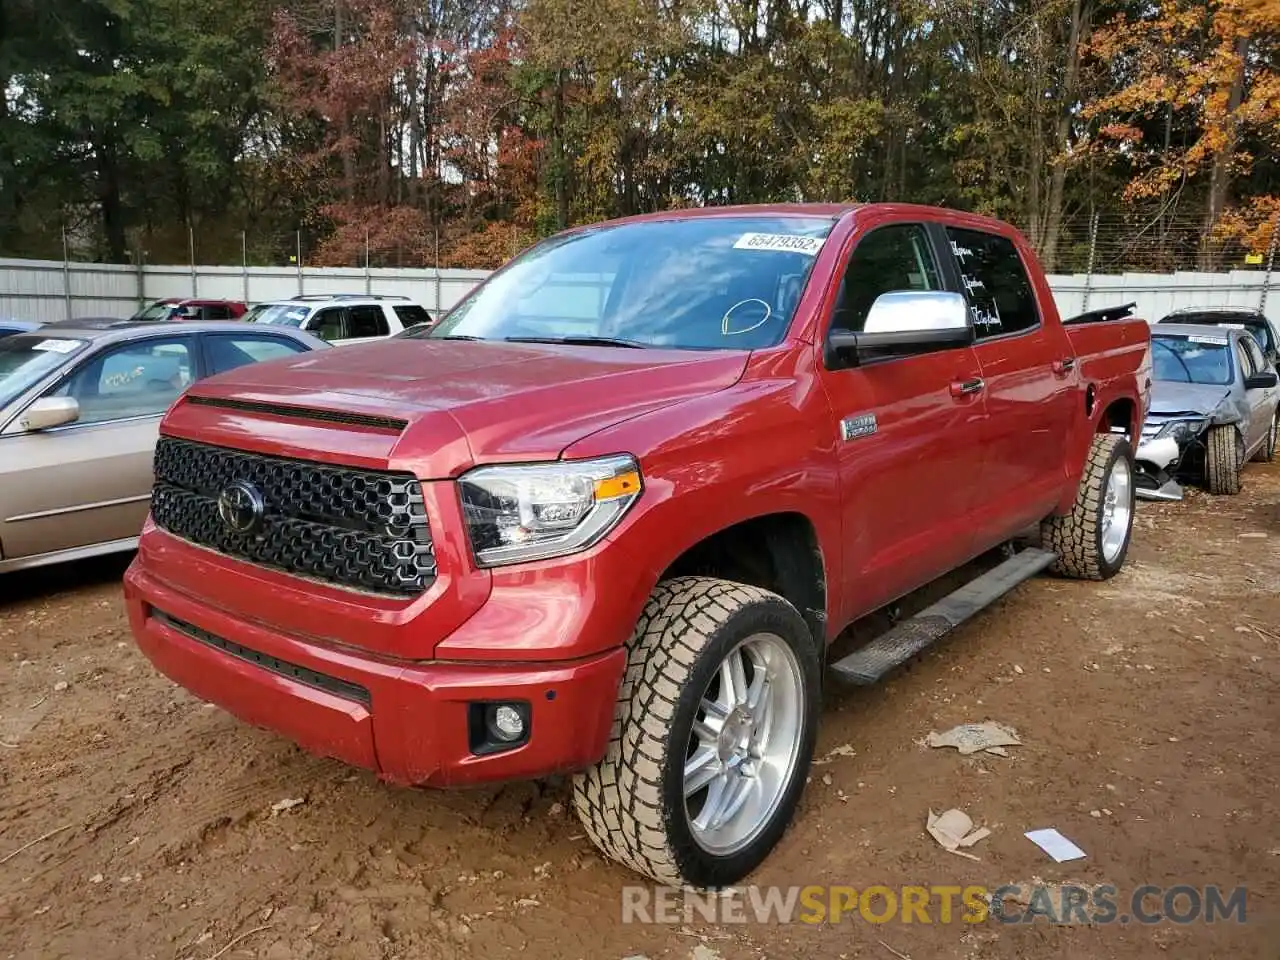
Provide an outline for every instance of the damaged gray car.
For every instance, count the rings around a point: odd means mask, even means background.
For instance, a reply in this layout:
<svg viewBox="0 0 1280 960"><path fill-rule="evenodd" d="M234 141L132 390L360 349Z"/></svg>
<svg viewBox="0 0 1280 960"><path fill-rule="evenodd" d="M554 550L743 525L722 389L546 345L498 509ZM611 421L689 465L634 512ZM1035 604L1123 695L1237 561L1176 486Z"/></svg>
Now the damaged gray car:
<svg viewBox="0 0 1280 960"><path fill-rule="evenodd" d="M1237 494L1241 489L1241 471L1247 460L1272 461L1276 453L1280 391L1276 369L1267 362L1256 340L1245 329L1209 329L1201 325L1164 323L1152 327L1153 382L1150 407L1136 455L1136 494L1147 499L1181 500L1183 482L1201 482L1211 494Z"/></svg>

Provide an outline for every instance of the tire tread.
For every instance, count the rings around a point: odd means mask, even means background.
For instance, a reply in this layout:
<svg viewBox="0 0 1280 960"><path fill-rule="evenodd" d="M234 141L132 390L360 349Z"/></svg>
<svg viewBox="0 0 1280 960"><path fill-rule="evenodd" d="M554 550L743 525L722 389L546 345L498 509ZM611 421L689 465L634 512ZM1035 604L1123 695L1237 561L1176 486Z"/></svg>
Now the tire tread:
<svg viewBox="0 0 1280 960"><path fill-rule="evenodd" d="M684 882L675 850L670 842L662 808L663 764L681 691L700 654L715 632L735 611L756 602L786 602L768 591L739 583L707 577L681 577L657 584L627 645L628 663L619 691L613 727L604 760L573 778L573 805L589 837L605 855L658 882L677 885Z"/></svg>
<svg viewBox="0 0 1280 960"><path fill-rule="evenodd" d="M1099 519L1110 465L1117 450L1128 443L1123 437L1113 434L1097 434L1093 439L1071 512L1064 516L1049 517L1041 523L1041 543L1044 548L1054 551L1058 556L1050 571L1061 576L1077 579L1098 581L1106 579L1112 573L1105 567L1099 546Z"/></svg>
<svg viewBox="0 0 1280 960"><path fill-rule="evenodd" d="M1206 445L1206 485L1210 493L1216 495L1235 495L1241 491L1241 463L1238 454L1236 428L1230 425L1221 425L1210 428Z"/></svg>

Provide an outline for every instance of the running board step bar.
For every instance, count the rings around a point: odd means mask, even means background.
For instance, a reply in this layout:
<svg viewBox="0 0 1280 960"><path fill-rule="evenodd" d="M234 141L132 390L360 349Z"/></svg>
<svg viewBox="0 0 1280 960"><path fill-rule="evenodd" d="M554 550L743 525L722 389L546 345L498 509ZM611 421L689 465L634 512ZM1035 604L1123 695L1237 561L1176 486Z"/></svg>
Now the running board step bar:
<svg viewBox="0 0 1280 960"><path fill-rule="evenodd" d="M832 664L831 669L838 677L858 685L872 685L896 667L906 662L952 630L1020 584L1048 568L1057 558L1056 553L1036 548L1024 549L917 614L896 624L880 636Z"/></svg>

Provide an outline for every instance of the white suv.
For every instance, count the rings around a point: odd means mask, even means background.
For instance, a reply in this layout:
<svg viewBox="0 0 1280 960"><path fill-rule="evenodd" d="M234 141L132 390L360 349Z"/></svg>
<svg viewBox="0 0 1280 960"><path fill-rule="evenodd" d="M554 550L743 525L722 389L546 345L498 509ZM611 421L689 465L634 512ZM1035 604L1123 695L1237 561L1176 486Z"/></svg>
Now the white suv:
<svg viewBox="0 0 1280 960"><path fill-rule="evenodd" d="M374 341L393 336L410 327L433 323L435 319L429 311L405 297L357 294L301 296L286 300L255 304L242 318L248 322L294 327L307 331L337 346Z"/></svg>

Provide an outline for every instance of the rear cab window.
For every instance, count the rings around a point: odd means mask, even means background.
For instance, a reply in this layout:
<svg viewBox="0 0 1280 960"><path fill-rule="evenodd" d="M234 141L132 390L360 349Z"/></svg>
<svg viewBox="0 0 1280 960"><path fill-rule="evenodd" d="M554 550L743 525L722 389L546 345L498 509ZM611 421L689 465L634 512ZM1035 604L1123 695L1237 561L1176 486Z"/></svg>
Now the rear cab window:
<svg viewBox="0 0 1280 960"><path fill-rule="evenodd" d="M1016 245L1009 238L983 231L947 226L945 230L960 273L961 281L972 312L976 336L981 339L1024 332L1039 326L1041 320L1034 290Z"/></svg>
<svg viewBox="0 0 1280 960"><path fill-rule="evenodd" d="M381 337L390 335L390 327L382 307L378 305L356 305L347 308L347 337L351 339Z"/></svg>

